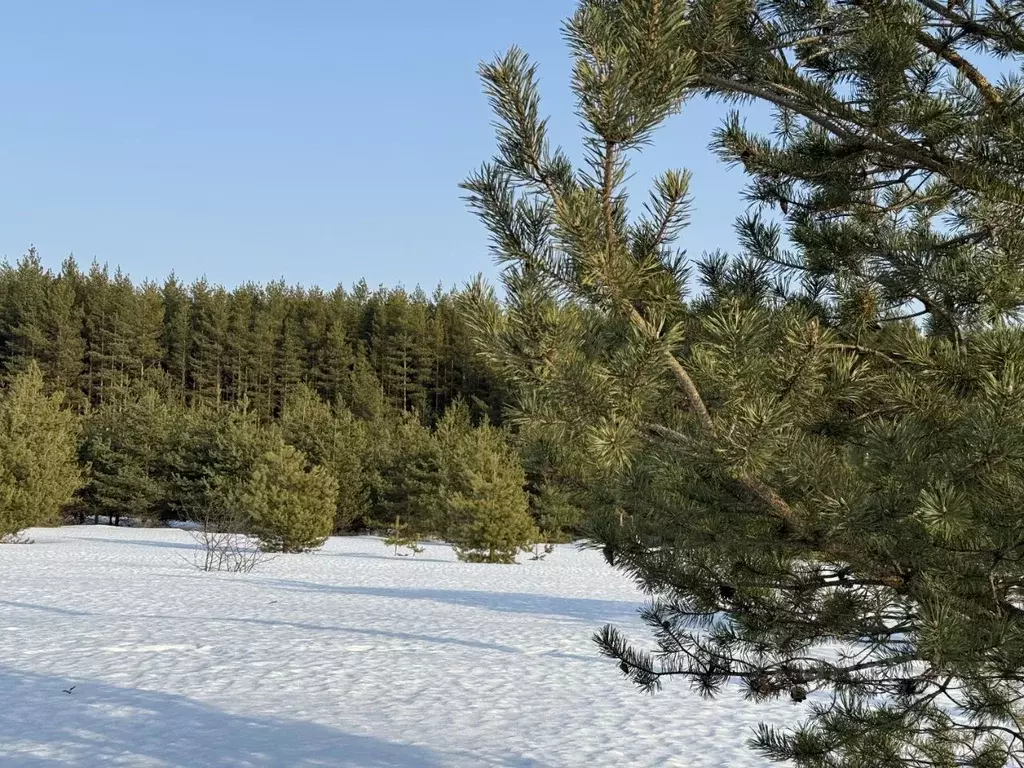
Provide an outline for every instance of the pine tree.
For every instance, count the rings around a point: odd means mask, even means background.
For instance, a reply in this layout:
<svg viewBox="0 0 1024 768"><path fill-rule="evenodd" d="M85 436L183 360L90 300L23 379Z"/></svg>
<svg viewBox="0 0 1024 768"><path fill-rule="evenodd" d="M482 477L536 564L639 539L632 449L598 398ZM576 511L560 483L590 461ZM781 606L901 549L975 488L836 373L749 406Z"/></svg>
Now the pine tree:
<svg viewBox="0 0 1024 768"><path fill-rule="evenodd" d="M343 409L335 413L311 388L301 385L288 396L280 422L281 431L286 442L299 450L306 456L310 468L320 465L337 483L339 487L333 532L344 533L365 522L369 511L370 480L366 469L369 437L365 425Z"/></svg>
<svg viewBox="0 0 1024 768"><path fill-rule="evenodd" d="M4 293L2 300L0 320L0 358L4 363L4 370L11 373L21 372L26 369L31 361L43 358L47 351L46 320L47 308L46 293L50 276L43 266L38 252L33 248L12 267L5 263L2 268Z"/></svg>
<svg viewBox="0 0 1024 768"><path fill-rule="evenodd" d="M581 478L569 476L568 459L560 457L557 448L540 440L525 440L520 436L519 449L526 474L526 488L529 495L530 510L543 541L547 543L563 543L571 540L584 529L586 516L581 504L583 500L577 485L583 482Z"/></svg>
<svg viewBox="0 0 1024 768"><path fill-rule="evenodd" d="M351 368L343 378L343 382L340 401L346 408L358 417L367 421L379 421L384 419L389 413L382 386L367 358L363 348L360 344L354 354Z"/></svg>
<svg viewBox="0 0 1024 768"><path fill-rule="evenodd" d="M254 336L253 341L259 397L258 409L261 416L270 419L277 417L287 391L279 385L278 364L283 361L293 364L298 351L294 338L288 338L286 347L282 350L282 344L286 339L284 331L288 327L290 308L290 293L282 280L268 284L264 289L262 300L254 322ZM297 370L291 368L284 377L294 383Z"/></svg>
<svg viewBox="0 0 1024 768"><path fill-rule="evenodd" d="M106 351L105 365L107 370L104 397L115 397L134 380L142 379L148 362L152 361L155 354L149 335L162 324L162 306L154 307L146 295L145 290L137 292L130 279L119 267L107 287L105 310L105 324L102 330L103 345Z"/></svg>
<svg viewBox="0 0 1024 768"><path fill-rule="evenodd" d="M111 326L111 277L109 269L93 261L82 283L82 309L83 313L82 332L85 339L85 392L90 404L97 404L103 401L104 389L121 384L113 372L111 343L114 335Z"/></svg>
<svg viewBox="0 0 1024 768"><path fill-rule="evenodd" d="M189 298L181 284L172 274L165 282L161 289L164 311L164 319L161 340L163 355L163 369L176 385L180 402L185 403L188 378L188 361L191 344L191 312Z"/></svg>
<svg viewBox="0 0 1024 768"><path fill-rule="evenodd" d="M273 426L260 427L256 416L242 404L218 408L212 405L202 404L176 411L161 469L169 479L167 507L176 520L200 519L216 523L222 519L237 519L239 515L237 487L239 483L251 476L257 459L280 443L280 436Z"/></svg>
<svg viewBox="0 0 1024 768"><path fill-rule="evenodd" d="M422 426L413 415L403 412L373 424L375 439L372 445L375 450L367 456L368 468L371 474L371 520L374 527L385 529L399 516L407 528L408 534L421 540L438 532L442 524L444 470L442 452L438 442L426 427Z"/></svg>
<svg viewBox="0 0 1024 768"><path fill-rule="evenodd" d="M130 321L132 350L131 355L133 380L145 379L148 372L158 369L162 364L164 352L161 344L165 326L165 310L161 288L151 281L145 281L136 290L130 283L128 289L134 296L134 310Z"/></svg>
<svg viewBox="0 0 1024 768"><path fill-rule="evenodd" d="M826 693L794 733L763 727L753 743L765 756L806 766L992 766L1024 761L1024 615L1019 498L1024 486L1021 312L1024 288L1021 179L1022 83L1015 73L990 81L993 54L1019 64L1024 38L1015 5L997 0L984 6L915 2L740 3L729 0L583 0L565 30L575 61L572 84L586 131L587 169L577 172L564 152L551 147L539 113L534 68L517 49L481 70L499 121L499 154L464 185L506 268L507 316L482 300L476 322L495 363L517 384L517 422L577 451L603 477L594 535L609 561L635 577L653 597L643 615L658 641L655 655L635 649L611 626L599 633L599 645L632 681L652 691L673 675L688 677L704 696L736 681L756 699ZM741 113L730 117L715 141L721 155L747 169L756 210L739 223L743 253L698 259L695 281L675 243L688 216L687 174L675 170L660 176L642 213L631 215L624 186L628 158L691 93L765 102L777 109L777 134L767 138L744 131Z"/></svg>
<svg viewBox="0 0 1024 768"><path fill-rule="evenodd" d="M275 415L280 415L285 407L288 393L296 388L303 378L304 367L303 362L303 347L296 318L290 313L283 318L279 327L274 350L274 370L275 376L274 393Z"/></svg>
<svg viewBox="0 0 1024 768"><path fill-rule="evenodd" d="M51 525L59 521L61 511L71 500L81 483L81 475L76 459L77 424L73 413L62 407L62 394L46 395L41 371L34 361L30 361L25 371L12 379L6 391L0 394L0 541L14 537L26 527Z"/></svg>
<svg viewBox="0 0 1024 768"><path fill-rule="evenodd" d="M225 374L226 384L225 393L229 401L235 402L247 397L257 412L261 412L259 407L253 400L258 399L257 378L254 371L253 327L261 290L257 285L247 283L233 290L229 297L228 329L224 356L226 361Z"/></svg>
<svg viewBox="0 0 1024 768"><path fill-rule="evenodd" d="M228 309L226 292L220 288L210 286L205 280L198 280L192 284L190 291L190 313L188 369L193 401L201 401L216 407L222 403L224 394L223 382L228 320Z"/></svg>
<svg viewBox="0 0 1024 768"><path fill-rule="evenodd" d="M345 397L349 392L348 384L355 359L352 344L347 335L347 330L343 324L336 320L329 320L323 331L319 346L319 354L314 374L318 389L328 402L337 402Z"/></svg>
<svg viewBox="0 0 1024 768"><path fill-rule="evenodd" d="M62 390L69 406L80 409L85 405L81 382L86 350L83 335L83 322L84 314L79 299L82 276L73 260L69 258L62 265L61 272L48 284L46 318L48 346L44 371L55 390Z"/></svg>
<svg viewBox="0 0 1024 768"><path fill-rule="evenodd" d="M273 397L274 379L275 340L281 316L284 310L283 290L279 284L273 284L254 292L252 314L252 326L248 337L247 360L249 371L248 391L250 395L253 409L261 418L272 419L274 415L275 402Z"/></svg>
<svg viewBox="0 0 1024 768"><path fill-rule="evenodd" d="M514 563L518 553L529 549L540 537L529 513L528 497L524 488L526 481L519 456L511 447L502 433L486 423L474 429L469 422L468 409L459 403L447 412L438 429L438 437L445 455L446 468L445 501L441 532L452 545L461 560L492 563Z"/></svg>
<svg viewBox="0 0 1024 768"><path fill-rule="evenodd" d="M106 516L113 525L119 525L122 516L152 522L166 515L169 506L170 480L166 461L172 438L176 414L154 389L137 383L87 414L80 454L82 463L90 467L89 479L81 492L82 498L81 512L95 517Z"/></svg>
<svg viewBox="0 0 1024 768"><path fill-rule="evenodd" d="M407 294L402 290L383 292L376 298L372 330L373 345L371 351L377 374L389 403L394 408L405 411L412 410L420 392L416 379L417 363L415 336L412 329L413 317Z"/></svg>
<svg viewBox="0 0 1024 768"><path fill-rule="evenodd" d="M423 548L419 546L419 540L408 524L402 522L400 515L396 515L394 522L388 530L387 535L382 539L382 543L389 548L393 547L395 555L404 556L399 552L399 548L408 549L410 554L414 555L424 552Z"/></svg>
<svg viewBox="0 0 1024 768"><path fill-rule="evenodd" d="M259 539L265 551L283 552L301 552L321 547L333 529L338 483L319 467L307 468L306 457L297 449L282 443L258 459L250 479L241 485L241 501L250 519L249 533Z"/></svg>
<svg viewBox="0 0 1024 768"><path fill-rule="evenodd" d="M354 361L355 335L356 323L351 311L352 301L342 286L340 286L324 297L322 324L319 330L321 335L317 341L317 356L312 377L315 381L318 390L327 402L336 403L347 394L346 386Z"/></svg>

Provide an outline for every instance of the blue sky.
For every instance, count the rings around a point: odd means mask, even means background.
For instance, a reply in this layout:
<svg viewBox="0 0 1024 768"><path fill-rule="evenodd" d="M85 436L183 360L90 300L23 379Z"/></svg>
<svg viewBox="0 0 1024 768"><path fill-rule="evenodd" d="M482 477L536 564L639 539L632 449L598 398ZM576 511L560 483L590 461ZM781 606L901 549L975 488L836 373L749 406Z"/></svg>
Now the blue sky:
<svg viewBox="0 0 1024 768"><path fill-rule="evenodd" d="M462 202L457 183L494 152L491 117L476 74L477 63L517 43L539 63L544 111L552 115L553 136L576 154L579 135L569 88L569 60L559 24L575 8L574 0L460 0L357 3L350 0L181 0L171 3L124 0L49 0L7 4L0 33L0 256L14 260L33 243L53 267L72 252L82 264L97 260L121 267L134 278L199 277L232 286L249 279L330 286L366 278L371 285L459 285L477 272L495 275L484 230ZM710 134L726 111L718 104L693 101L656 136L656 145L633 164L637 189L665 167L688 167L694 174L695 214L684 244L691 253L734 244L733 220L741 209L742 173L722 167L706 150Z"/></svg>

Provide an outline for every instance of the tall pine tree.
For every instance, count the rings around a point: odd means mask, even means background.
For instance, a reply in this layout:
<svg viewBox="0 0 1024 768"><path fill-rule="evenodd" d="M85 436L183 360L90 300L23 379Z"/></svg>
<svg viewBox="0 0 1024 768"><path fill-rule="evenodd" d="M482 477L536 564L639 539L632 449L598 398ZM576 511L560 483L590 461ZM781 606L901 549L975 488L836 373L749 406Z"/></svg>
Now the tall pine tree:
<svg viewBox="0 0 1024 768"><path fill-rule="evenodd" d="M766 756L807 766L995 766L1024 760L1024 537L1018 501L1024 488L1024 340L1018 323L1024 299L1024 250L1021 231L1024 106L1017 74L1024 35L1014 3L851 2L743 2L739 0L583 0L564 30L574 56L573 88L585 130L586 167L580 170L550 144L539 111L534 67L516 49L481 70L498 119L499 155L466 182L469 199L492 234L510 300L507 316L481 301L476 321L493 359L517 384L518 422L575 450L602 477L593 535L611 563L633 575L653 598L643 614L658 644L654 654L636 649L612 626L596 638L626 676L649 691L677 674L712 696L731 680L757 699L824 693L793 733L762 727L753 744ZM642 211L630 210L625 189L629 159L690 94L766 102L777 110L777 132L768 138L744 131L742 113L729 118L715 141L720 153L749 171L754 211L739 224L744 253L687 261L674 245L688 216L687 173L672 170L658 177ZM989 77L996 56L1012 62L998 79Z"/></svg>

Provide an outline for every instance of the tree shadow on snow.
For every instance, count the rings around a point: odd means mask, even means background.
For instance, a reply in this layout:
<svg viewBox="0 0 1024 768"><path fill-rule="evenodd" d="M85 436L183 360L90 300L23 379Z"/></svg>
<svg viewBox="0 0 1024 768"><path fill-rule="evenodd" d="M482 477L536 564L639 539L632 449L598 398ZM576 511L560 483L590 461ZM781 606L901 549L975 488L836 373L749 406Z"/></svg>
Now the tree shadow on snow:
<svg viewBox="0 0 1024 768"><path fill-rule="evenodd" d="M373 768L400 768L450 765L454 755L443 755L431 749L355 734L308 722L233 715L186 697L158 692L120 688L99 682L22 672L0 667L0 690L7 705L0 711L0 763L24 766L94 766L109 761L124 765L158 760L162 765L186 767L201 766L327 766ZM484 766L488 764L487 756L466 756ZM26 745L38 745L38 755L32 755Z"/></svg>
<svg viewBox="0 0 1024 768"><path fill-rule="evenodd" d="M590 623L603 623L636 616L638 607L636 602L583 598L573 598L538 594L459 590L326 585L312 582L274 579L269 579L265 582L273 588L289 590L335 594L374 596L410 600L426 600L464 607L480 608L494 611L563 617Z"/></svg>
<svg viewBox="0 0 1024 768"><path fill-rule="evenodd" d="M176 541L170 541L137 539L107 538L91 537L80 540L87 542L97 542L158 548L175 549L194 550L199 548L199 544L191 540Z"/></svg>
<svg viewBox="0 0 1024 768"><path fill-rule="evenodd" d="M60 616L75 617L87 617L95 615L91 612L32 603L0 599L0 607L6 606L6 607L50 613Z"/></svg>
<svg viewBox="0 0 1024 768"><path fill-rule="evenodd" d="M64 609L38 604L0 600L0 607L7 606L24 610L39 611L69 617L104 617L111 622L121 619L136 619L193 623L216 623L248 625L262 627L295 629L307 632L330 632L391 640L457 646L478 650L493 651L510 654L521 654L519 649L491 642L372 628L322 624L269 618L191 615L183 616L165 614L113 613L102 613Z"/></svg>
<svg viewBox="0 0 1024 768"><path fill-rule="evenodd" d="M384 554L380 555L376 554L360 552L350 552L318 551L317 554L326 557L333 557L357 559L368 559L389 561L396 562L402 561L416 563L439 563L452 564L455 560L419 555L406 555Z"/></svg>
<svg viewBox="0 0 1024 768"><path fill-rule="evenodd" d="M406 632L360 627L328 625L279 619L256 618L248 617L139 615L135 618L173 621L223 623L249 625L261 627L297 629L306 632L331 632L382 639L464 647L469 649L493 651L510 654L521 654L519 649L490 642Z"/></svg>

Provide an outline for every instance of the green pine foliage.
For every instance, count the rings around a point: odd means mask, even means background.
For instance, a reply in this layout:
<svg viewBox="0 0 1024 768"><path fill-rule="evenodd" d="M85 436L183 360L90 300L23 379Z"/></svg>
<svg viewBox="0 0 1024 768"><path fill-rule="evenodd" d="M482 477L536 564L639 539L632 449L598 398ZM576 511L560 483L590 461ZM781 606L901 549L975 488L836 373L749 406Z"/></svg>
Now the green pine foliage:
<svg viewBox="0 0 1024 768"><path fill-rule="evenodd" d="M453 425L440 434L445 447L447 471L443 529L445 539L451 543L461 561L492 563L514 563L518 554L529 549L540 537L530 513L528 497L524 489L526 482L520 457L510 446L501 431L486 424L471 429L468 424Z"/></svg>
<svg viewBox="0 0 1024 768"><path fill-rule="evenodd" d="M400 414L384 422L375 424L372 457L371 492L372 516L375 528L386 530L394 519L400 518L408 536L422 540L441 533L444 504L444 467L442 449L434 435L415 418L406 414Z"/></svg>
<svg viewBox="0 0 1024 768"><path fill-rule="evenodd" d="M81 484L81 475L76 456L78 425L73 413L63 407L63 393L46 395L42 373L34 361L29 361L24 371L14 376L7 388L0 392L0 542L16 537L19 532L28 527L51 525L59 521L61 512L72 500L74 494Z"/></svg>
<svg viewBox="0 0 1024 768"><path fill-rule="evenodd" d="M516 389L512 423L574 452L590 478L590 530L609 562L633 576L652 597L643 615L656 640L655 653L638 650L610 626L596 640L629 679L649 691L678 675L706 697L735 682L757 701L784 696L804 705L807 720L795 732L763 727L752 744L769 759L819 767L999 766L1024 761L1024 576L1019 498L1024 487L1021 311L1024 306L1020 125L1024 125L1019 69L1024 31L1012 3L759 3L707 0L583 0L564 29L574 57L572 86L586 133L584 169L550 144L539 108L535 69L518 49L481 68L498 121L498 156L464 183L471 204L490 232L503 272L509 311L499 312L483 287L475 323L490 359ZM752 211L740 221L742 253L687 260L677 244L690 212L685 171L658 176L646 204L630 208L625 188L629 158L689 96L704 93L741 105L714 139L720 154L749 173ZM744 128L742 105L753 99L775 110L776 131L765 137Z"/></svg>
<svg viewBox="0 0 1024 768"><path fill-rule="evenodd" d="M365 525L370 513L371 469L368 465L372 458L370 451L371 432L367 423L356 418L346 409L333 410L309 386L301 385L287 396L284 409L279 423L285 441L304 453L310 466L321 466L337 483L339 488L333 532L344 533Z"/></svg>
<svg viewBox="0 0 1024 768"><path fill-rule="evenodd" d="M403 523L399 514L394 520L382 542L386 547L393 548L395 555L402 555L398 549L408 549L410 554L417 554L421 553L425 550L419 546L419 538L410 530L410 526L406 523Z"/></svg>
<svg viewBox="0 0 1024 768"><path fill-rule="evenodd" d="M161 363L162 368L173 385L176 398L183 403L187 397L190 300L183 285L172 275L161 288L161 297L164 309L160 345L163 352Z"/></svg>
<svg viewBox="0 0 1024 768"><path fill-rule="evenodd" d="M500 419L503 388L475 353L461 310L461 293L437 289L430 297L421 290L370 290L363 284L330 292L286 286L282 281L260 286L249 282L230 291L200 279L187 285L172 275L162 284L133 284L126 275L95 263L84 274L71 258L55 273L45 268L38 253L33 249L15 264L0 263L0 370L17 373L35 359L47 380L64 388L68 403L81 411L118 396L120 390L142 379L185 404L216 406L245 402L259 420L274 420L282 414L288 394L304 383L331 405L341 402L359 418L376 418L390 408L416 413L423 424L434 425L450 402L462 396L480 414Z"/></svg>
<svg viewBox="0 0 1024 768"><path fill-rule="evenodd" d="M363 283L329 292L287 286L281 281L264 285L244 284L230 291L202 280L188 284L172 276L161 284L133 284L124 274L95 263L83 272L70 258L53 273L33 250L15 264L0 263L0 370L14 374L38 363L49 390L65 392L65 402L81 416L83 437L79 458L87 481L73 505L79 520L107 521L173 519L238 520L229 491L275 440L275 429L306 455L308 467L321 466L340 484L333 533L386 527L398 514L420 537L436 533L442 504L441 455L430 433L453 401L464 400L475 418L501 419L504 388L475 350L464 316L464 295L451 291L371 290Z"/></svg>
<svg viewBox="0 0 1024 768"><path fill-rule="evenodd" d="M32 359L41 364L49 355L51 344L46 332L48 279L37 252L32 248L14 269L8 267L3 284L2 331L0 335L0 346L3 354L4 370L9 373L17 373L26 369Z"/></svg>
<svg viewBox="0 0 1024 768"><path fill-rule="evenodd" d="M82 463L90 467L86 484L81 491L79 509L82 515L86 509L98 519L102 515L116 525L122 516L145 522L153 522L165 517L170 503L170 477L167 465L167 458L174 430L180 426L180 415L154 389L143 384L130 386L88 413L84 421L84 430L79 451Z"/></svg>
<svg viewBox="0 0 1024 768"><path fill-rule="evenodd" d="M179 520L205 520L215 524L220 520L239 520L239 487L250 478L260 457L281 443L280 433L272 426L261 427L255 415L244 407L214 409L204 404L179 409L164 456L166 472L170 487L168 500L169 516Z"/></svg>
<svg viewBox="0 0 1024 768"><path fill-rule="evenodd" d="M582 478L574 475L571 460L562 456L558 447L539 439L531 439L520 435L518 442L527 480L526 486L529 497L530 509L542 541L549 544L569 542L582 529L587 516L582 505L587 503L581 490L584 483Z"/></svg>
<svg viewBox="0 0 1024 768"><path fill-rule="evenodd" d="M240 502L249 517L248 533L258 539L264 551L294 553L320 548L334 528L338 483L321 467L308 468L306 457L299 451L283 442L256 460L251 477L239 486Z"/></svg>

